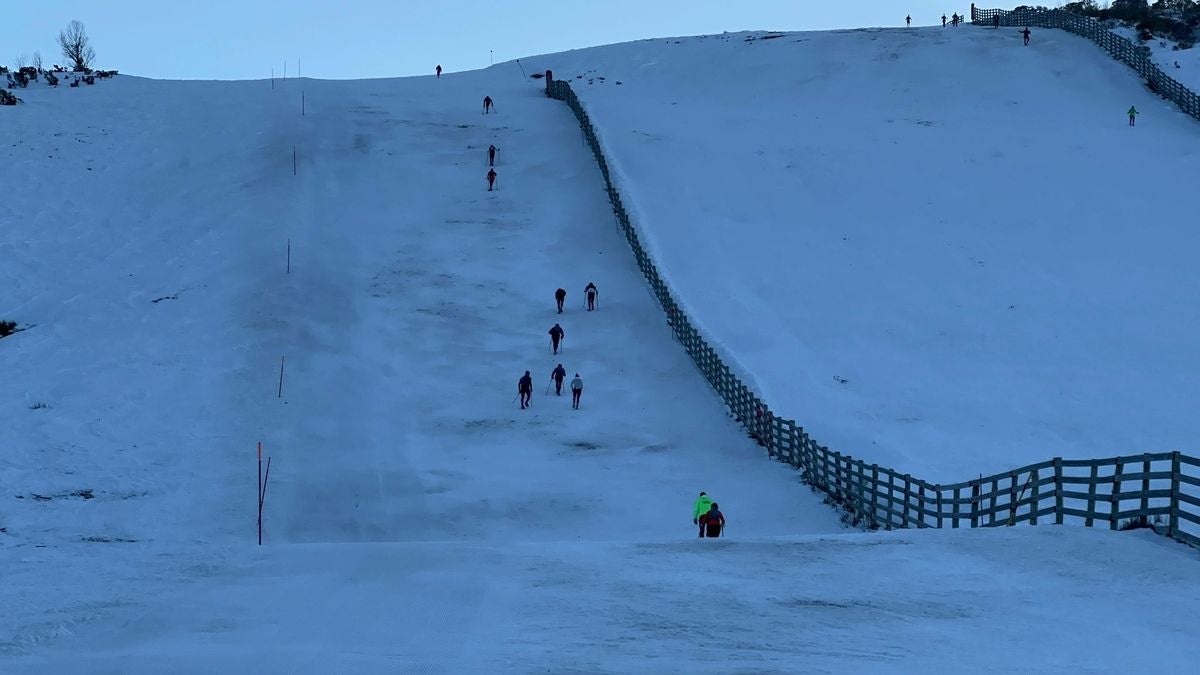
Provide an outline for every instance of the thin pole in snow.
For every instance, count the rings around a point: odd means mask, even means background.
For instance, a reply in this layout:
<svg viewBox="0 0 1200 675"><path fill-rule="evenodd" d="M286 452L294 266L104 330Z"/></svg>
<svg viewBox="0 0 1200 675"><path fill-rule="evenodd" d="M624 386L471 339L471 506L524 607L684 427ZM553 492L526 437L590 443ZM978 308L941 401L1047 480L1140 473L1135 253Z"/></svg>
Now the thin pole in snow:
<svg viewBox="0 0 1200 675"><path fill-rule="evenodd" d="M306 105L305 101L306 101L305 93L303 91L302 93L302 115L303 117L306 113Z"/></svg>
<svg viewBox="0 0 1200 675"><path fill-rule="evenodd" d="M262 510L264 498L263 483L262 444L260 441L257 447L258 462L257 460L258 479L257 477L258 495L257 499L258 505L258 515L257 519L258 539L258 545L262 546Z"/></svg>
<svg viewBox="0 0 1200 675"><path fill-rule="evenodd" d="M494 54L493 50L489 50L489 65L494 65Z"/></svg>
<svg viewBox="0 0 1200 675"><path fill-rule="evenodd" d="M301 61L299 57L298 56L297 63L297 78L301 78Z"/></svg>
<svg viewBox="0 0 1200 675"><path fill-rule="evenodd" d="M290 238L288 238L287 243L287 266L286 273L290 275Z"/></svg>
<svg viewBox="0 0 1200 675"><path fill-rule="evenodd" d="M284 370L285 356L281 357L281 363L279 383L277 399L282 397L282 391L284 374Z"/></svg>
<svg viewBox="0 0 1200 675"><path fill-rule="evenodd" d="M297 153L294 145L293 152L293 175L296 176L297 174Z"/></svg>
<svg viewBox="0 0 1200 675"><path fill-rule="evenodd" d="M272 91L275 87L274 76L274 71L272 67L271 72L271 85Z"/></svg>

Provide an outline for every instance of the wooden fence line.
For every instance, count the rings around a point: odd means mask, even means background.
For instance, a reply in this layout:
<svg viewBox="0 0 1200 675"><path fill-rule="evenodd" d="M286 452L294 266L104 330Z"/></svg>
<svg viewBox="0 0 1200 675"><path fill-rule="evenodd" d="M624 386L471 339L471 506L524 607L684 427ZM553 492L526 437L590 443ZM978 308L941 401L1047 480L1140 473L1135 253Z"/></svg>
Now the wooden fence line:
<svg viewBox="0 0 1200 675"><path fill-rule="evenodd" d="M971 4L971 16L973 25L993 26L997 17L1001 27L1020 27L1033 26L1066 30L1093 41L1115 59L1127 65L1138 73L1152 91L1173 102L1188 115L1200 120L1200 97L1163 71L1152 61L1150 48L1113 33L1097 20L1058 9L1049 10L1024 7L1012 10L992 9L980 9Z"/></svg>
<svg viewBox="0 0 1200 675"><path fill-rule="evenodd" d="M1154 531L1200 547L1200 459L1173 452L1084 460L1055 458L1002 473L947 485L935 484L831 450L813 440L797 422L780 417L730 370L680 307L651 257L641 244L639 234L623 205L601 144L587 112L568 82L555 80L548 70L545 77L546 96L566 102L577 118L602 173L618 227L630 245L640 269L664 311L675 336L734 417L767 451L769 457L798 467L805 482L828 494L828 500L844 510L852 524L874 529L1012 526L1020 522L1036 525L1053 517L1056 524L1081 520L1088 527L1101 520L1116 530L1124 521L1154 518ZM1137 489L1126 489L1128 483L1140 483Z"/></svg>

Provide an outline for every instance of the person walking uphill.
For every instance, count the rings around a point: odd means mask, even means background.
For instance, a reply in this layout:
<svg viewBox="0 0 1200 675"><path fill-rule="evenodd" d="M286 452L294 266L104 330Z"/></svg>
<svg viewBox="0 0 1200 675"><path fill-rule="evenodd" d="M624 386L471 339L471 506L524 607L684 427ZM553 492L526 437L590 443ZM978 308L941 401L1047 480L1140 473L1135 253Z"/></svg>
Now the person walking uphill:
<svg viewBox="0 0 1200 675"><path fill-rule="evenodd" d="M725 525L725 519L719 509L718 504L714 502L711 505L710 510L699 518L700 536L715 537L720 537Z"/></svg>
<svg viewBox="0 0 1200 675"><path fill-rule="evenodd" d="M906 19L906 26L911 26L911 15L907 15L905 21Z"/></svg>
<svg viewBox="0 0 1200 675"><path fill-rule="evenodd" d="M579 409L581 394L582 394L583 386L582 380L577 372L571 383L572 399L572 407L577 410Z"/></svg>
<svg viewBox="0 0 1200 675"><path fill-rule="evenodd" d="M494 166L495 159L498 148L494 144L490 144L488 151L488 163L489 167Z"/></svg>
<svg viewBox="0 0 1200 675"><path fill-rule="evenodd" d="M521 409L531 406L531 401L533 386L530 371L526 370L524 375L519 379L518 386L518 392L521 404Z"/></svg>
<svg viewBox="0 0 1200 675"><path fill-rule="evenodd" d="M489 184L488 191L493 191L494 184L497 176L497 174L493 169L489 169L487 176L488 186Z"/></svg>
<svg viewBox="0 0 1200 675"><path fill-rule="evenodd" d="M693 524L696 525L699 523L699 518L711 509L712 501L710 497L702 490L694 504L693 511Z"/></svg>
<svg viewBox="0 0 1200 675"><path fill-rule="evenodd" d="M439 65L437 65L435 69L436 76L439 80L442 72L442 67L439 63Z"/></svg>
<svg viewBox="0 0 1200 675"><path fill-rule="evenodd" d="M557 305L557 311L559 314L563 313L563 308L566 295L566 291L562 288L558 288L555 292L555 298Z"/></svg>
<svg viewBox="0 0 1200 675"><path fill-rule="evenodd" d="M590 282L585 288L585 294L587 301L587 311L595 311L595 303L598 292L597 288L594 283Z"/></svg>
<svg viewBox="0 0 1200 675"><path fill-rule="evenodd" d="M1130 126L1135 126L1136 119L1136 115L1141 114L1137 111L1135 106L1131 106L1127 112L1129 121L1128 124Z"/></svg>
<svg viewBox="0 0 1200 675"><path fill-rule="evenodd" d="M557 322L549 331L549 335L551 336L552 346L552 350L554 354L558 353L560 343L565 334L564 331Z"/></svg>
<svg viewBox="0 0 1200 675"><path fill-rule="evenodd" d="M562 385L567 373L561 362L552 372L551 377L554 383L556 395L561 396Z"/></svg>
<svg viewBox="0 0 1200 675"><path fill-rule="evenodd" d="M488 114L493 106L493 102L490 96L485 96L483 100L484 114Z"/></svg>
<svg viewBox="0 0 1200 675"><path fill-rule="evenodd" d="M1027 25L1021 33L1023 36L1024 45L1026 46L1029 45L1031 32Z"/></svg>

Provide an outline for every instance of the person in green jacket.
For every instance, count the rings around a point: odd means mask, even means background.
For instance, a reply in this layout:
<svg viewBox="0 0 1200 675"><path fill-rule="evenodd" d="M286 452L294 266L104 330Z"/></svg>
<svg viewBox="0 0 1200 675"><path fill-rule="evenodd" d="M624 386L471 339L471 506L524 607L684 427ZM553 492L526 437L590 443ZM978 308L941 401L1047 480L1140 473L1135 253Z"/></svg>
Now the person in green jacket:
<svg viewBox="0 0 1200 675"><path fill-rule="evenodd" d="M1129 117L1129 126L1135 126L1136 117L1139 113L1134 106L1131 106L1127 113Z"/></svg>
<svg viewBox="0 0 1200 675"><path fill-rule="evenodd" d="M695 525L699 523L699 518L703 515L709 512L712 502L711 498L707 496L706 492L701 491L694 505L693 514L693 524Z"/></svg>

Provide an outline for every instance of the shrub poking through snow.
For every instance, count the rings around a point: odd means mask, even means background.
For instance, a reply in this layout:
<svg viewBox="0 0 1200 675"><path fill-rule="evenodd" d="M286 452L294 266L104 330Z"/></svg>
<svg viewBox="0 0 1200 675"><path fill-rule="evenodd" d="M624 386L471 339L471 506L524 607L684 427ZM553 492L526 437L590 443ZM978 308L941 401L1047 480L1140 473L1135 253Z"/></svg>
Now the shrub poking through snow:
<svg viewBox="0 0 1200 675"><path fill-rule="evenodd" d="M17 325L14 321L0 320L0 338L6 337L16 332L17 332Z"/></svg>
<svg viewBox="0 0 1200 675"><path fill-rule="evenodd" d="M4 105L8 106L15 105L22 101L6 89L0 89L0 105Z"/></svg>

